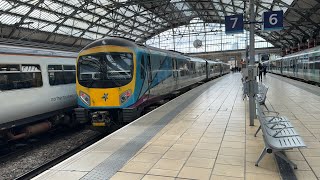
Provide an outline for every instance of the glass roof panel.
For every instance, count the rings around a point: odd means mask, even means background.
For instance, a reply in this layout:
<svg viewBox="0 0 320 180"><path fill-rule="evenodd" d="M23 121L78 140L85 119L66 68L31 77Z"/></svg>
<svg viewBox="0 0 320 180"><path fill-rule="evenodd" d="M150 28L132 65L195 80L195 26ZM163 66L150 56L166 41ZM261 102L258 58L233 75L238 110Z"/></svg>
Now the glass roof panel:
<svg viewBox="0 0 320 180"><path fill-rule="evenodd" d="M43 11L37 10L39 9L36 9L32 11L29 16L32 17L39 19L47 20L53 22L54 22L60 19L59 17L58 17L54 14Z"/></svg>
<svg viewBox="0 0 320 180"><path fill-rule="evenodd" d="M46 24L46 26L44 26L40 29L47 32L52 32L56 27L56 25L52 24ZM25 26L27 26L26 24Z"/></svg>
<svg viewBox="0 0 320 180"><path fill-rule="evenodd" d="M64 23L64 24L72 27L76 27L82 29L86 29L90 26L88 24L82 21L80 21L73 19L69 18L71 19L67 19Z"/></svg>
<svg viewBox="0 0 320 180"><path fill-rule="evenodd" d="M1 24L6 24L11 25L19 22L21 18L21 17L11 15L5 14L1 14L0 16L0 20Z"/></svg>
<svg viewBox="0 0 320 180"><path fill-rule="evenodd" d="M4 10L5 11L12 7L12 5L11 4L4 0L0 0L0 10Z"/></svg>
<svg viewBox="0 0 320 180"><path fill-rule="evenodd" d="M96 13L99 15L104 16L106 13L105 9L99 7L93 10L95 14Z"/></svg>
<svg viewBox="0 0 320 180"><path fill-rule="evenodd" d="M111 5L112 3L112 1L108 0L94 0L96 3L104 6Z"/></svg>
<svg viewBox="0 0 320 180"><path fill-rule="evenodd" d="M220 0L223 2L221 3L227 4L231 3L231 0Z"/></svg>
<svg viewBox="0 0 320 180"><path fill-rule="evenodd" d="M31 8L27 6L22 5L20 6L19 6L10 10L10 12L23 15L27 13L28 13L28 12Z"/></svg>
<svg viewBox="0 0 320 180"><path fill-rule="evenodd" d="M185 14L183 15L190 16L193 14L188 4L183 0L170 0L171 4L172 2L173 4L177 9L182 11Z"/></svg>
<svg viewBox="0 0 320 180"><path fill-rule="evenodd" d="M107 35L107 33L111 30L103 27L99 27L97 31L98 32L101 34L103 34Z"/></svg>
<svg viewBox="0 0 320 180"><path fill-rule="evenodd" d="M68 27L62 26L61 25L57 31L58 34L71 35L72 29Z"/></svg>
<svg viewBox="0 0 320 180"><path fill-rule="evenodd" d="M57 12L59 13L68 15L72 13L73 11L73 9L67 6L65 6L57 2L49 1L50 0L45 0L44 3L45 4L50 4L47 6L45 5L41 7L49 10L54 10L52 11Z"/></svg>
<svg viewBox="0 0 320 180"><path fill-rule="evenodd" d="M63 2L68 4L72 6L80 7L81 5L81 1L79 0L62 0ZM83 1L82 3L84 3Z"/></svg>

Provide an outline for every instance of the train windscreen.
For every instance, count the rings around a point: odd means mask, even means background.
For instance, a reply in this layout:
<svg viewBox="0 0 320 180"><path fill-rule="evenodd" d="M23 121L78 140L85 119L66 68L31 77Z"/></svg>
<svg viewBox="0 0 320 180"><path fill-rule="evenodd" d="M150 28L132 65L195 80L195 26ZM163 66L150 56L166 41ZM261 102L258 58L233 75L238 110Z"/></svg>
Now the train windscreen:
<svg viewBox="0 0 320 180"><path fill-rule="evenodd" d="M127 84L132 80L133 70L133 57L132 53L118 52L111 52L109 53L101 53L86 55L79 57L78 66L78 81L82 86L96 88L105 88L118 87L123 86Z"/></svg>

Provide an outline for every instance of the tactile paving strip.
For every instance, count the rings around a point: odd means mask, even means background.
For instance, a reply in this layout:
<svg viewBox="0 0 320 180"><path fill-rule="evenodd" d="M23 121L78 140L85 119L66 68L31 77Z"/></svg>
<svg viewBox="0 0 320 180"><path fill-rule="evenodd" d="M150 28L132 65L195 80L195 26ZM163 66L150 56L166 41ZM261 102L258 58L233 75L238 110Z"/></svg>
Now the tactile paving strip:
<svg viewBox="0 0 320 180"><path fill-rule="evenodd" d="M195 100L198 96L204 92L214 84L218 81L214 81L216 82L206 84L198 92L193 94L190 98L184 100L184 102L179 105L178 108L173 109L166 114L166 115L156 122L149 126L146 130L142 132L137 136L119 149L119 150L115 152L91 171L82 178L82 180L93 180L91 179L100 180L104 180L109 179L119 170L150 140L177 115L185 108Z"/></svg>

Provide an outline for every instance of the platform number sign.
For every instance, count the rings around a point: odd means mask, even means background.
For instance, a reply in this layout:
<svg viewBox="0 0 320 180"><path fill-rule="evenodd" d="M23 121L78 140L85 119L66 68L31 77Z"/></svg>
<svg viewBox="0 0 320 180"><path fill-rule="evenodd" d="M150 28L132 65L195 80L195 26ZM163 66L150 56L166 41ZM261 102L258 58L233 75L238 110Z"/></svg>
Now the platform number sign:
<svg viewBox="0 0 320 180"><path fill-rule="evenodd" d="M274 11L264 12L263 15L263 30L266 31L274 31L283 29L283 11L281 10L279 11Z"/></svg>
<svg viewBox="0 0 320 180"><path fill-rule="evenodd" d="M225 30L226 34L232 34L239 33L243 33L244 27L243 14L236 14L238 15L226 16L225 17Z"/></svg>

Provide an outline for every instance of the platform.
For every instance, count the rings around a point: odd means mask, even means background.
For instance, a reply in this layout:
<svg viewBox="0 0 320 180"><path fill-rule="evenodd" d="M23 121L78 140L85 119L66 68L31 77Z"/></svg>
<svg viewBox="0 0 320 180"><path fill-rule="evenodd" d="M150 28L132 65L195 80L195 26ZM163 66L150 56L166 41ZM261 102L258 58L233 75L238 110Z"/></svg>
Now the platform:
<svg viewBox="0 0 320 180"><path fill-rule="evenodd" d="M213 180L226 179L283 179L282 175L279 171L277 164L273 155L267 155L256 168L254 164L264 146L261 133L256 137L252 136L259 125L257 119L254 127L249 126L248 107L248 102L242 100L242 87L240 73L234 73L211 81L195 88L151 112L73 156L36 177L33 179L112 179L116 180L123 179L203 179ZM306 142L308 148L299 150L286 151L286 155L297 164L299 169L293 171L298 179L317 179L320 175L320 97L318 93L320 88L286 79L273 75L267 75L263 82L269 86L267 98L267 106L272 108L289 117Z"/></svg>

